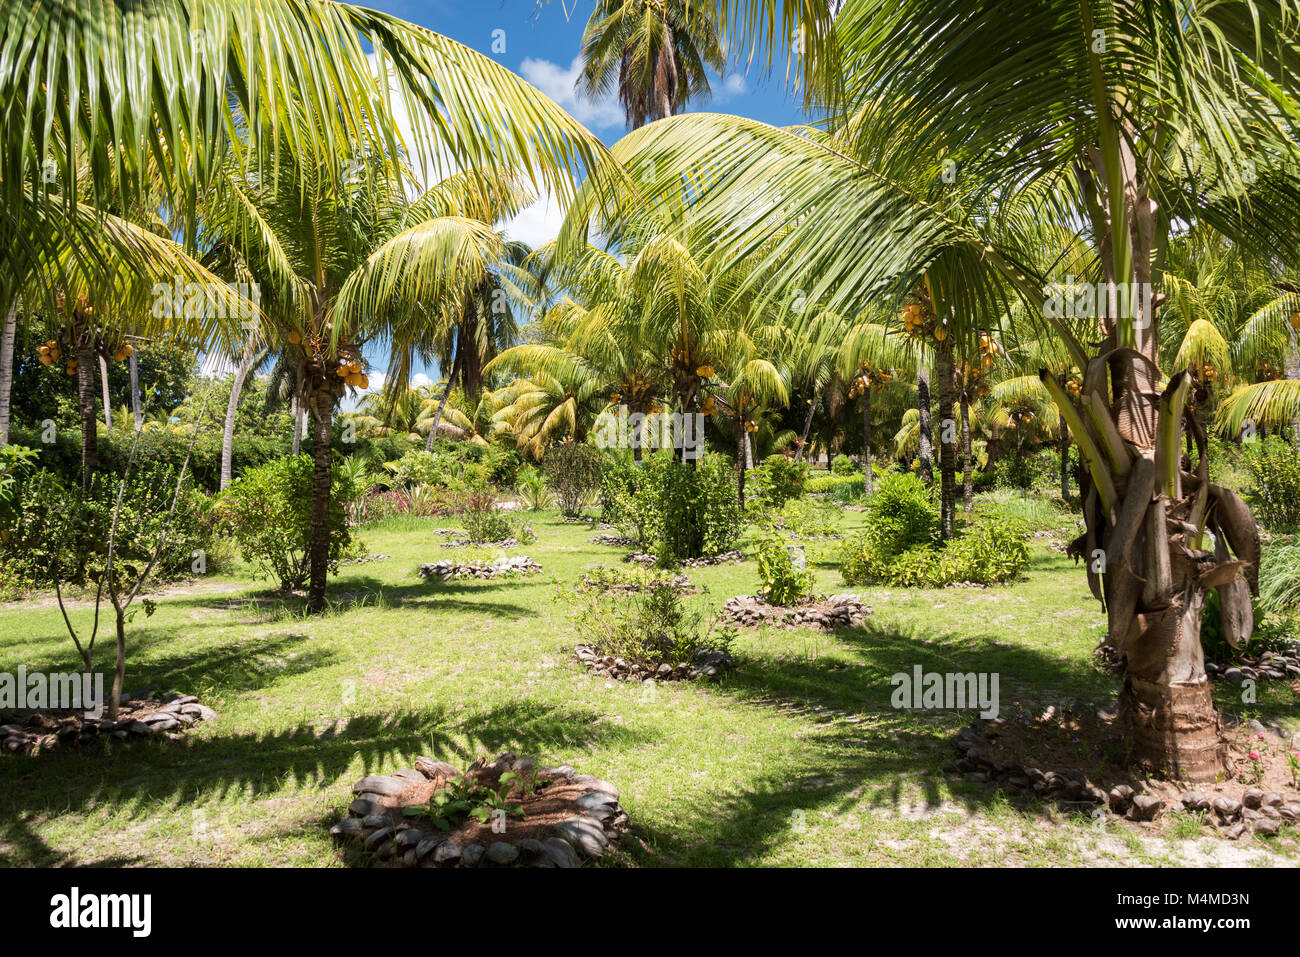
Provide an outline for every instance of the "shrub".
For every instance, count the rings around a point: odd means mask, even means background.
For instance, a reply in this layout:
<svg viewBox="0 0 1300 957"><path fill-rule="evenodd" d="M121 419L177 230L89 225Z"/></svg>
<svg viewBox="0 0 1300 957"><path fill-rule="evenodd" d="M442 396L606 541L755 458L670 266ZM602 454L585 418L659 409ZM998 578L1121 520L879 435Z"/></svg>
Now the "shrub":
<svg viewBox="0 0 1300 957"><path fill-rule="evenodd" d="M855 467L849 457L842 453L835 456L831 465L831 471L833 475L841 476L854 474Z"/></svg>
<svg viewBox="0 0 1300 957"><path fill-rule="evenodd" d="M24 475L15 486L12 512L0 531L0 566L5 567L4 581L11 596L31 588L53 586L56 573L60 581L83 586L103 569L113 512L122 480L113 474L95 473L87 493L77 484L66 484L50 470L44 469ZM188 475L176 503L176 511L164 540L163 536L176 487L176 475L168 466L152 465L131 473L124 490L114 552L121 579L133 578L147 566L161 540L164 544L151 574L151 579L162 582L184 579L195 572L196 553L202 553L202 571L211 572L222 564L222 550L215 534L216 523L210 497L194 488Z"/></svg>
<svg viewBox="0 0 1300 957"><path fill-rule="evenodd" d="M891 472L883 475L868 505L866 515L866 533L882 555L892 556L916 545L929 542L938 527L938 513L930 498L930 492L916 474Z"/></svg>
<svg viewBox="0 0 1300 957"><path fill-rule="evenodd" d="M859 497L865 492L865 481L863 476L857 473L844 475L820 475L807 478L802 489L809 494L820 494L829 493L833 496L842 489L852 489Z"/></svg>
<svg viewBox="0 0 1300 957"><path fill-rule="evenodd" d="M823 537L835 534L838 528L838 510L825 504L809 499L793 499L788 501L775 517L773 524L790 530L794 535L805 538Z"/></svg>
<svg viewBox="0 0 1300 957"><path fill-rule="evenodd" d="M248 472L231 484L221 498L219 507L222 526L235 542L244 558L265 575L273 576L284 591L303 587L308 573L314 469L311 455L284 457ZM331 487L329 571L333 573L351 545L351 536L346 520L346 503L353 495L344 478Z"/></svg>
<svg viewBox="0 0 1300 957"><path fill-rule="evenodd" d="M993 584L1014 580L1028 563L1029 553L1022 522L998 512L991 512L980 516L956 538L943 545L931 543L917 544L891 553L881 539L867 532L849 539L841 550L840 571L848 584L882 584L901 587L939 587L958 582Z"/></svg>
<svg viewBox="0 0 1300 957"><path fill-rule="evenodd" d="M1274 530L1286 529L1300 526L1300 458L1295 447L1279 436L1272 436L1243 445L1242 460L1253 479L1254 491L1253 499L1259 519L1267 527Z"/></svg>
<svg viewBox="0 0 1300 957"><path fill-rule="evenodd" d="M655 453L648 460L649 476L637 495L636 509L646 520L651 548L661 564L719 554L734 547L742 526L735 472L729 459L715 453L704 456L693 465L680 462L669 453Z"/></svg>
<svg viewBox="0 0 1300 957"><path fill-rule="evenodd" d="M544 509L554 502L554 496L548 486L544 475L531 465L526 465L517 472L515 483L521 501L524 506L533 511Z"/></svg>
<svg viewBox="0 0 1300 957"><path fill-rule="evenodd" d="M625 596L612 595L600 589L560 590L556 598L572 610L570 614L580 641L593 647L602 655L612 655L643 666L676 665L690 662L703 650L728 651L736 633L734 628L718 626L715 617L699 606L687 602L671 579L661 573L647 573L639 589Z"/></svg>
<svg viewBox="0 0 1300 957"><path fill-rule="evenodd" d="M394 488L405 489L422 485L448 485L453 475L452 464L439 454L419 449L409 450L397 460L384 463L384 468L392 473L392 484Z"/></svg>
<svg viewBox="0 0 1300 957"><path fill-rule="evenodd" d="M790 499L803 495L808 470L807 466L783 455L772 455L746 474L746 492L747 504L753 502L757 508L780 508Z"/></svg>
<svg viewBox="0 0 1300 957"><path fill-rule="evenodd" d="M513 538L524 544L531 544L536 541L536 533L530 524L498 508L494 496L479 495L467 499L461 518L470 541L478 543L494 543Z"/></svg>
<svg viewBox="0 0 1300 957"><path fill-rule="evenodd" d="M551 446L543 456L541 467L547 483L558 501L562 514L569 516L580 515L584 503L600 486L604 459L599 449L585 443L563 442Z"/></svg>
<svg viewBox="0 0 1300 957"><path fill-rule="evenodd" d="M802 558L801 550L797 552L785 539L775 536L766 536L758 540L756 553L760 583L759 592L768 601L777 605L786 605L810 594L814 586L814 575Z"/></svg>

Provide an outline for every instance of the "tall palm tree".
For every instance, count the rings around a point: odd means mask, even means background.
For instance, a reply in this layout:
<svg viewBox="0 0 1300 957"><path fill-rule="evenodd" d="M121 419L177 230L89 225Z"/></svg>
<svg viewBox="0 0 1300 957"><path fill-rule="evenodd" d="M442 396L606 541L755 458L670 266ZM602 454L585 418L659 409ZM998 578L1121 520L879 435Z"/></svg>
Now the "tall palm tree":
<svg viewBox="0 0 1300 957"><path fill-rule="evenodd" d="M1174 222L1205 222L1253 252L1300 247L1300 150L1285 119L1299 113L1295 56L1260 57L1259 50L1300 48L1291 4L1159 2L1152 0L1048 0L1032 5L954 0L849 0L834 22L840 76L825 92L833 126L862 111L869 115L850 148L836 150L791 132L718 115L677 117L630 134L614 150L640 186L624 203L663 201L681 193L683 181L698 186L686 199L691 220L714 231L718 259L739 260L762 250L769 297L805 288L827 309L915 280L944 248L979 254L1064 342L1084 375L1082 416L1049 373L1041 378L1069 425L1087 469L1084 508L1087 531L1074 549L1102 548L1108 556L1105 573L1089 582L1106 603L1109 641L1127 660L1119 717L1136 759L1194 780L1212 779L1225 768L1225 747L1205 672L1199 634L1206 593L1217 587L1228 633L1238 640L1250 634L1248 587L1256 589L1259 547L1256 527L1240 497L1210 482L1203 448L1194 473L1181 471L1178 454L1190 377L1180 373L1164 383L1157 349L1165 254ZM995 204L1050 179L1071 181L1069 189L1042 191L1038 215L1075 228L1095 252L1100 283L1150 292L1094 320L1096 346L1085 346L1047 305L1043 282L995 232L911 194L902 175L917 142L954 160L956 189L984 191ZM1224 547L1207 552L1204 528ZM734 216L741 195L747 203L744 217ZM1271 158L1262 171L1254 157Z"/></svg>
<svg viewBox="0 0 1300 957"><path fill-rule="evenodd" d="M578 87L590 97L606 96L616 84L629 129L679 113L690 99L706 99L711 93L707 70L724 71L726 60L717 30L707 15L684 0L599 0L584 30L581 55L583 62Z"/></svg>

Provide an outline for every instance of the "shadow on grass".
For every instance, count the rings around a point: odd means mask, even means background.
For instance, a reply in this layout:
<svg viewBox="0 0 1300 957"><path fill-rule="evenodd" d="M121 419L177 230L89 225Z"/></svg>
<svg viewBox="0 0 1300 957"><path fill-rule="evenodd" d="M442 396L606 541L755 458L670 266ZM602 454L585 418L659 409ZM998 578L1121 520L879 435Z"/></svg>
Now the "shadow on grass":
<svg viewBox="0 0 1300 957"><path fill-rule="evenodd" d="M57 750L32 758L4 757L5 784L0 789L0 846L11 863L27 866L53 866L78 863L74 856L50 847L36 831L40 822L63 813L88 813L99 807L143 809L235 799L250 800L279 793L285 781L322 789L353 780L339 781L360 760L362 775L410 767L418 754L448 760L463 768L477 756L509 750L523 756L565 747L630 746L645 742L646 734L601 720L595 711L558 708L527 699L468 715L440 708L403 712L359 715L323 726L306 723L272 734L223 734L215 723L212 736L190 735L174 741L151 739L114 746L105 744L79 751ZM351 798L350 790L327 817L332 822L342 814ZM102 862L119 866L150 858L143 856Z"/></svg>
<svg viewBox="0 0 1300 957"><path fill-rule="evenodd" d="M884 628L869 623L861 629L838 629L836 650L821 653L814 632L791 631L791 656L745 656L738 670L716 686L716 693L729 695L748 706L769 708L816 723L798 736L811 760L794 772L759 776L743 793L722 795L717 803L682 809L683 821L671 830L638 825L633 834L645 847L624 851L641 864L733 866L755 862L804 824L868 810L855 826L870 829L875 811L893 816L904 811L931 813L947 801L972 811L1010 804L1037 813L1041 803L945 775L943 767L958 756L951 743L957 729L973 720L977 710L911 710L893 708L891 675L911 673L917 664L926 672L999 674L999 707L1004 713L1020 703L1081 699L1101 705L1109 702L1117 684L1102 672L1021 646L993 645L993 635L958 635Z"/></svg>

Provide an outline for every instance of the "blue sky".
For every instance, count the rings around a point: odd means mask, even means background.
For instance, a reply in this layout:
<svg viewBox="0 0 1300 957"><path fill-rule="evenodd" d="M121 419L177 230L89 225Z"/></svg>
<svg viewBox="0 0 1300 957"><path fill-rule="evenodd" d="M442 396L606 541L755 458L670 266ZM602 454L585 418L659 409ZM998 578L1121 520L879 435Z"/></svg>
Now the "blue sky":
<svg viewBox="0 0 1300 957"><path fill-rule="evenodd" d="M594 0L490 0L478 3L467 0L371 0L367 5L440 32L498 61L539 88L607 144L613 144L626 133L625 120L616 93L594 102L576 94L575 85L582 32L595 6ZM805 121L797 99L785 90L781 72L764 79L756 69L748 74L741 70L711 78L712 96L708 101L688 103L687 111L723 112L751 117L779 126ZM536 246L553 238L563 215L554 202L540 201L506 226L511 236ZM417 364L415 385L438 377L436 366L421 369ZM381 370L387 366L387 355L368 355L373 370ZM382 386L382 376L371 374L371 392ZM494 39L504 40L505 52L494 52Z"/></svg>

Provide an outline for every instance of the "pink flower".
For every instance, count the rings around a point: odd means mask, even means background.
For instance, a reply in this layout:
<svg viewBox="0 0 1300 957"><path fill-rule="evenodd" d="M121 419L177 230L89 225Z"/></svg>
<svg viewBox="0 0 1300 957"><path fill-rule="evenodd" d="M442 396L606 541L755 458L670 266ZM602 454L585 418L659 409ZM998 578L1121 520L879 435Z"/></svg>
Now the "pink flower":
<svg viewBox="0 0 1300 957"><path fill-rule="evenodd" d="M1249 757L1253 760L1259 760L1259 755L1255 752L1250 752Z"/></svg>

